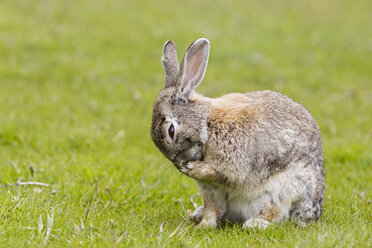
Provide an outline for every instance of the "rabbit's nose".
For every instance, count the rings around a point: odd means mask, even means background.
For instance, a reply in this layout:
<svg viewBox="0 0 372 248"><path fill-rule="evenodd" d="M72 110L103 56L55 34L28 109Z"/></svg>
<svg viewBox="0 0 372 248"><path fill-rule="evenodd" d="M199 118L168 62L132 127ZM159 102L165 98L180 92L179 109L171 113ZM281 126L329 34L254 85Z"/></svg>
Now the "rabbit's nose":
<svg viewBox="0 0 372 248"><path fill-rule="evenodd" d="M202 148L202 144L199 142L195 143L191 146L192 147L186 149L178 154L177 155L174 160L178 162L181 162L186 163L190 161L202 160L203 158Z"/></svg>

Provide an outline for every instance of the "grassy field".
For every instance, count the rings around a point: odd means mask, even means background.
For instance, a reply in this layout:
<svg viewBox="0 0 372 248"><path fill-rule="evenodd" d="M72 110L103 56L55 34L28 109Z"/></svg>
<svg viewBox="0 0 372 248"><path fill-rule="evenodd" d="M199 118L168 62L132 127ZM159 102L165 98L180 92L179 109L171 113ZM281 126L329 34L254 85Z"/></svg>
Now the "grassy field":
<svg viewBox="0 0 372 248"><path fill-rule="evenodd" d="M372 52L372 4L371 0L287 1L158 1L44 1L1 0L0 5L0 186L0 247L33 247L37 246L60 247L90 246L177 247L372 247ZM194 208L189 198L198 191L192 180L180 174L160 153L151 141L150 128L153 101L163 86L163 74L160 60L163 43L170 38L176 42L180 58L190 43L198 37L207 37L211 42L211 56L206 76L198 91L213 98L229 92L243 92L268 89L278 91L303 104L318 121L324 144L326 164L326 196L323 215L317 224L300 229L286 223L272 226L265 230L244 230L237 226L223 226L215 230L199 230L185 220L185 210ZM46 183L50 186L12 185L19 180ZM202 203L199 195L195 202Z"/></svg>

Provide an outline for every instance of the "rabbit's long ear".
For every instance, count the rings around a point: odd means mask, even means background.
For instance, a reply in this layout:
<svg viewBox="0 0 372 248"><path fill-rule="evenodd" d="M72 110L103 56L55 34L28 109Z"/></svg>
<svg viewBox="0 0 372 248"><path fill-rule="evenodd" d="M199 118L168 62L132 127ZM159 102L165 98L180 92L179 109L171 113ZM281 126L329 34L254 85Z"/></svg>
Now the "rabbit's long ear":
<svg viewBox="0 0 372 248"><path fill-rule="evenodd" d="M173 41L169 40L164 45L163 52L162 61L164 72L165 87L167 88L168 87L175 86L179 71L179 65L175 43Z"/></svg>
<svg viewBox="0 0 372 248"><path fill-rule="evenodd" d="M189 98L191 92L199 85L203 78L207 67L210 48L210 44L208 40L204 38L201 38L192 43L188 49L185 55L181 66L181 70L177 81L177 85L179 92Z"/></svg>

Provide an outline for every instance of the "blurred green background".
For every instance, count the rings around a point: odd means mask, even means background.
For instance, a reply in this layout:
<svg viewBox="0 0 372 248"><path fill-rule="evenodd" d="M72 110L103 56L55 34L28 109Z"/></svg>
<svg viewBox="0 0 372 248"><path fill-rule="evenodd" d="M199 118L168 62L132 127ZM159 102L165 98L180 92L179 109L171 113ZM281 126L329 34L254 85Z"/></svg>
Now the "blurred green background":
<svg viewBox="0 0 372 248"><path fill-rule="evenodd" d="M268 247L286 246L291 247L367 247L371 245L371 215L372 157L372 4L371 0L283 1L121 1L117 0L101 1L45 1L1 0L0 5L0 186L0 243L2 247L39 246L121 246L239 247L248 245ZM164 41L171 39L176 43L180 60L191 42L200 37L207 37L211 43L211 53L207 73L198 91L210 97L217 97L228 92L243 92L270 89L287 95L305 106L318 121L323 139L326 163L326 197L323 215L317 224L303 229L287 224L282 224L263 230L244 231L238 226L223 227L216 230L199 230L185 220L185 209L194 209L189 198L198 191L193 181L177 172L152 144L150 133L152 102L163 86L163 73L160 61ZM6 186L18 180L43 182L51 186ZM95 185L97 179L97 194L93 196L88 217L84 220ZM195 201L200 205L202 200L198 196Z"/></svg>

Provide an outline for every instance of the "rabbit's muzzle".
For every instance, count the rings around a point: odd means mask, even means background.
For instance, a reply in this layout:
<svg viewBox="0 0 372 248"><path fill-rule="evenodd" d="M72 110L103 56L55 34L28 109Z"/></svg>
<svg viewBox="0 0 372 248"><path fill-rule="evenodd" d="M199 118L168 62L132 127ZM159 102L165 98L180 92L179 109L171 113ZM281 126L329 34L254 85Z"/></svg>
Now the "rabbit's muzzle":
<svg viewBox="0 0 372 248"><path fill-rule="evenodd" d="M203 160L203 156L202 149L203 146L201 142L195 142L192 146L187 149L182 151L177 154L173 160L174 165L179 169L181 168L190 161L192 161Z"/></svg>

